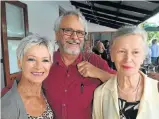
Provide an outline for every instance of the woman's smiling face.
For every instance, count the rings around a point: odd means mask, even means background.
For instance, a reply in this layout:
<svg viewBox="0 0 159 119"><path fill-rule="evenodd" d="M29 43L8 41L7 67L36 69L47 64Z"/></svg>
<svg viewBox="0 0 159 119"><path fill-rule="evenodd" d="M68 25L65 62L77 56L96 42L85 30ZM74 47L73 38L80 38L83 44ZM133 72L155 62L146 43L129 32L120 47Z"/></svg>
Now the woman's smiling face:
<svg viewBox="0 0 159 119"><path fill-rule="evenodd" d="M24 55L22 61L19 60L18 65L19 63L19 66L22 70L22 78L23 76L25 80L26 79L32 82L37 83L42 83L43 79L44 81L47 76L48 76L50 68L52 63L51 61L51 57L48 50L46 46L42 45L36 45L34 46L27 50L27 51Z"/></svg>
<svg viewBox="0 0 159 119"><path fill-rule="evenodd" d="M122 73L123 75L128 76L132 75L138 72L142 63L143 63L145 56L144 46L144 42L141 36L136 34L137 35L127 35L119 37L116 38L113 43L111 49L111 58L113 62L114 62L117 69L118 73Z"/></svg>

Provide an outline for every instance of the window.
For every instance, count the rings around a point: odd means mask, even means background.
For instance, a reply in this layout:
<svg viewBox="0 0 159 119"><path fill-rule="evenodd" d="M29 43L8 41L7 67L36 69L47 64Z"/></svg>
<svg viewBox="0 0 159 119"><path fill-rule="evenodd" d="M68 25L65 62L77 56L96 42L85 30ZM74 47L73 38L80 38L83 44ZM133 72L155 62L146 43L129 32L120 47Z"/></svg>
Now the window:
<svg viewBox="0 0 159 119"><path fill-rule="evenodd" d="M20 40L28 34L28 20L27 5L21 2L17 1L2 1L1 4L1 26L2 32L1 30L2 37L1 35L2 47L2 57L3 57L2 61L4 68L4 76L5 86L6 86L13 82L13 79L17 78L20 74L20 70L18 69L17 62L16 53L16 49Z"/></svg>

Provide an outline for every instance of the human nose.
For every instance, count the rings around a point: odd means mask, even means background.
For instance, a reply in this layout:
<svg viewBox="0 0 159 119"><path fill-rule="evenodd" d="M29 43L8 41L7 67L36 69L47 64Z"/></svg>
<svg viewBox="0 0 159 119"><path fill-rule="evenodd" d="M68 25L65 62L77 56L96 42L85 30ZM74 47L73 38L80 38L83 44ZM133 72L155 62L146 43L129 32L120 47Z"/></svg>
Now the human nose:
<svg viewBox="0 0 159 119"><path fill-rule="evenodd" d="M130 62L132 59L132 54L130 53L126 53L126 54L125 58L126 62Z"/></svg>
<svg viewBox="0 0 159 119"><path fill-rule="evenodd" d="M42 66L42 62L38 61L37 61L35 65L36 70L37 69L40 69Z"/></svg>
<svg viewBox="0 0 159 119"><path fill-rule="evenodd" d="M74 31L71 36L72 39L78 39L77 33L78 32Z"/></svg>

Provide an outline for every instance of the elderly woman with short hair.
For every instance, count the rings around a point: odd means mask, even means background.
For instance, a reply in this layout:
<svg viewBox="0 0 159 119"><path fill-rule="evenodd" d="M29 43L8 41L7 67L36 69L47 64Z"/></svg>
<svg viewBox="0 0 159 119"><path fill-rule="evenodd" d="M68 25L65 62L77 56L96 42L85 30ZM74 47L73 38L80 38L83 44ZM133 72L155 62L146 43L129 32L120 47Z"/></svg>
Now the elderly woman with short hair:
<svg viewBox="0 0 159 119"><path fill-rule="evenodd" d="M52 64L52 60L53 50L52 45L50 41L37 35L29 35L21 40L20 44L18 46L16 53L17 53L18 65L22 72L21 80L17 81L15 80L13 85L11 89L2 97L1 104L1 109L2 119L49 119L53 119L53 113L44 95L42 88L42 83L48 75L49 73L50 68Z"/></svg>
<svg viewBox="0 0 159 119"><path fill-rule="evenodd" d="M106 82L95 90L93 108L93 119L158 119L159 117L159 93L157 87L157 81L152 79L151 79L144 74L140 71L140 67L143 62L147 52L146 38L147 38L146 32L142 29L138 27L134 26L126 26L124 27L119 29L115 34L110 44L111 54L111 58L113 62L114 62L117 69L117 75Z"/></svg>

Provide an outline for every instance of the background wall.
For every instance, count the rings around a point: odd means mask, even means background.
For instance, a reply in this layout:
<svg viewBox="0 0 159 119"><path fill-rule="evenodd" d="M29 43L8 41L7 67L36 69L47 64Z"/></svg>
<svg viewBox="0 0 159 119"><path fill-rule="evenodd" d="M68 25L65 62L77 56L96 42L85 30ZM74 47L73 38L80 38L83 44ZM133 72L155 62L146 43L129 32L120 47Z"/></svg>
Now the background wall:
<svg viewBox="0 0 159 119"><path fill-rule="evenodd" d="M106 40L110 41L112 38L112 33L110 32L106 32L108 33L102 33L101 35L101 39L102 41Z"/></svg>
<svg viewBox="0 0 159 119"><path fill-rule="evenodd" d="M54 22L58 16L59 15L59 11L58 6L57 4L48 4L47 2L35 1L22 1L22 2L27 4L28 8L28 12L29 28L29 32L37 33L43 36L45 36L49 38L50 40L54 40L55 35L53 31Z"/></svg>
<svg viewBox="0 0 159 119"><path fill-rule="evenodd" d="M112 28L111 28L99 25L92 23L88 22L88 31L91 32L113 32L117 30Z"/></svg>
<svg viewBox="0 0 159 119"><path fill-rule="evenodd" d="M112 37L112 32L108 32L102 33L103 32L99 33L92 33L93 37L92 36L93 40L99 40L103 41L106 40L110 41Z"/></svg>

